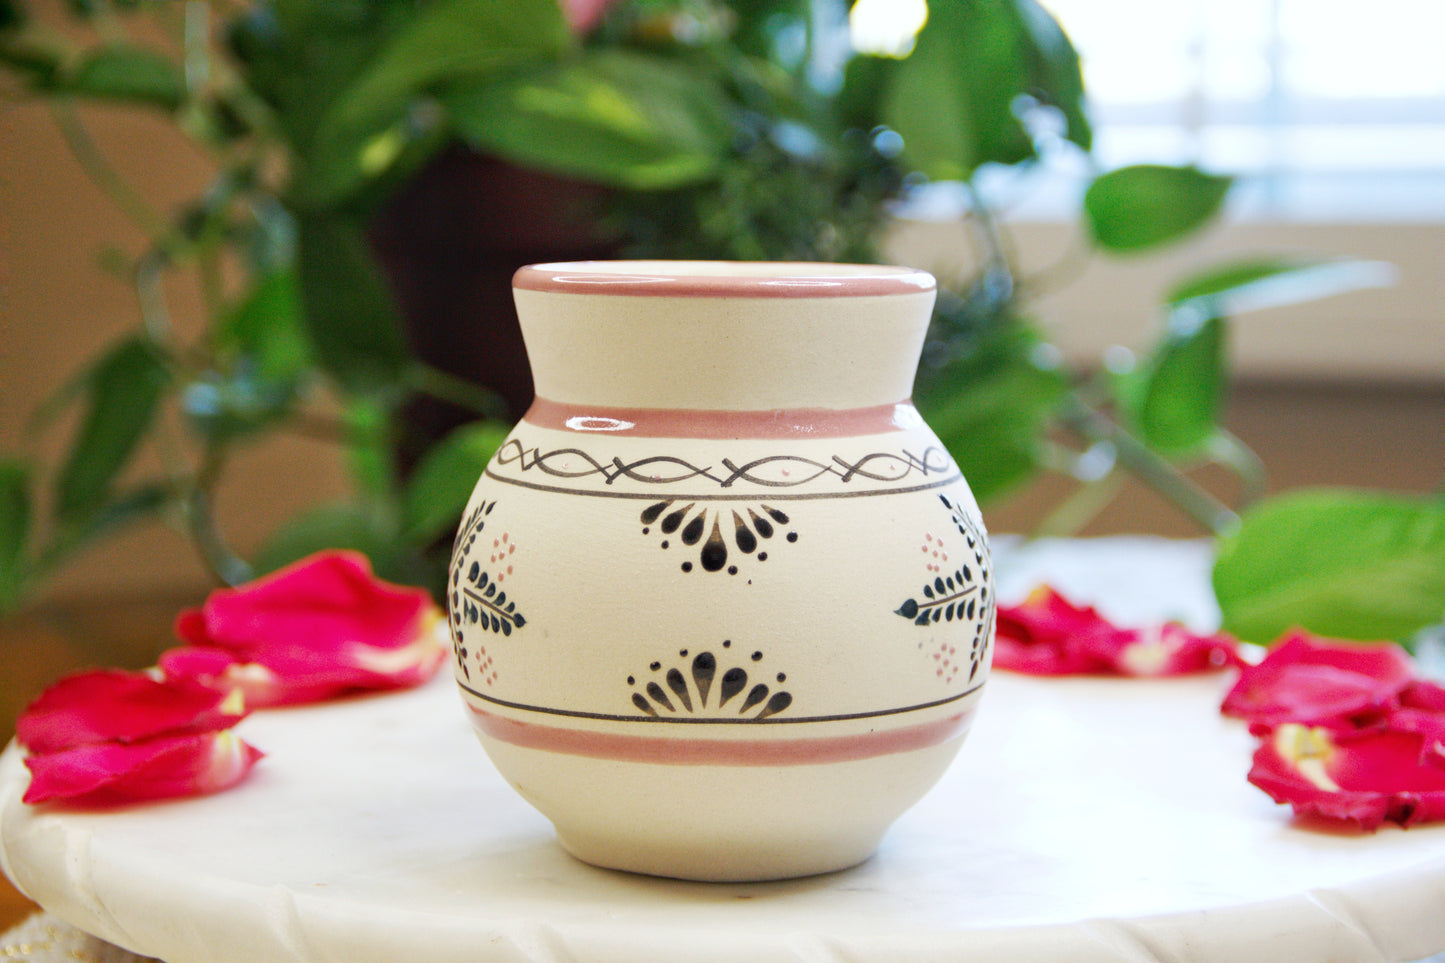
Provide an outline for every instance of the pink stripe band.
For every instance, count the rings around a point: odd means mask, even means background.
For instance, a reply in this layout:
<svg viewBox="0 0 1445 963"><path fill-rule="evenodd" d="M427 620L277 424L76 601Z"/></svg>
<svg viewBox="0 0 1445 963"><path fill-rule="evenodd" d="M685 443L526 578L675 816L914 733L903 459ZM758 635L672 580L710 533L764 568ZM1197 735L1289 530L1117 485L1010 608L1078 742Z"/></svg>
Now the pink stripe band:
<svg viewBox="0 0 1445 963"><path fill-rule="evenodd" d="M654 437L716 439L774 439L865 436L921 428L924 423L911 401L849 409L786 409L733 411L715 410L632 408L573 405L537 397L522 420L535 427L584 433Z"/></svg>
<svg viewBox="0 0 1445 963"><path fill-rule="evenodd" d="M513 276L513 287L520 290L640 297L816 298L897 296L932 292L937 288L934 276L924 271L893 266L804 263L741 263L666 261L603 261L535 264L520 268Z"/></svg>
<svg viewBox="0 0 1445 963"><path fill-rule="evenodd" d="M964 734L972 722L973 708L940 720L907 727L848 736L754 740L702 739L623 735L547 726L500 717L470 705L474 727L487 736L518 747L610 760L677 765L764 766L806 765L852 761L932 747Z"/></svg>

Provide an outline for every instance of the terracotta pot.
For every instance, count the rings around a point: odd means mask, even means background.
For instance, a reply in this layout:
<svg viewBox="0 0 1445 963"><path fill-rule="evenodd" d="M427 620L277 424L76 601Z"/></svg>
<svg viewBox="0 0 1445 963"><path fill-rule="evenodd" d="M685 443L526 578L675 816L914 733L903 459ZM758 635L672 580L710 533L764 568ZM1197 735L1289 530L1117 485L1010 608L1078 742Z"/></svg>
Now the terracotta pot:
<svg viewBox="0 0 1445 963"><path fill-rule="evenodd" d="M539 265L521 270L513 283L538 396L480 479L455 542L448 587L457 676L475 730L496 766L522 795L551 819L565 848L586 861L621 869L696 879L764 879L827 872L867 858L890 823L923 795L949 764L968 730L989 671L994 617L991 565L977 506L954 462L908 400L935 293L933 277L911 269L840 265L613 262Z"/></svg>
<svg viewBox="0 0 1445 963"><path fill-rule="evenodd" d="M526 169L457 146L442 152L396 193L371 221L370 239L406 322L408 337L418 357L430 365L493 390L503 399L513 419L519 418L533 398L532 382L511 293L511 277L519 266L539 261L606 258L616 254L617 240L603 235L598 228L608 193L603 188ZM475 412L431 399L422 399L407 414L411 440L403 445L403 457L412 456L451 429L476 418Z"/></svg>

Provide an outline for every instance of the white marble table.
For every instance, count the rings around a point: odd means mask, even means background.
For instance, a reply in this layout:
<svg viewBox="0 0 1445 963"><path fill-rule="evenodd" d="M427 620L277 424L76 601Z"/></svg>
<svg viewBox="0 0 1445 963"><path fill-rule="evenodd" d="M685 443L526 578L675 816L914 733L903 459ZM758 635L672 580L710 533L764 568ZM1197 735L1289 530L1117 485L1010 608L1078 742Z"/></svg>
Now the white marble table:
<svg viewBox="0 0 1445 963"><path fill-rule="evenodd" d="M1445 825L1354 836L1307 830L1245 781L1252 743L1242 726L1216 713L1228 674L1183 680L1032 679L997 672L967 746L941 784L895 826L872 861L841 874L773 884L697 884L625 875L583 866L560 851L547 824L495 775L471 735L447 678L411 692L305 709L258 713L242 723L241 735L269 753L244 786L220 796L95 815L32 810L19 803L27 776L13 748L0 761L0 853L7 876L50 914L122 947L177 963L579 961L598 963L1057 961L1061 963L1401 961L1445 951ZM1000 553L1001 595L1016 597L1042 578L1124 620L1181 616L1205 627L1215 617L1207 588L1207 549L1199 544L1112 540L1042 544Z"/></svg>

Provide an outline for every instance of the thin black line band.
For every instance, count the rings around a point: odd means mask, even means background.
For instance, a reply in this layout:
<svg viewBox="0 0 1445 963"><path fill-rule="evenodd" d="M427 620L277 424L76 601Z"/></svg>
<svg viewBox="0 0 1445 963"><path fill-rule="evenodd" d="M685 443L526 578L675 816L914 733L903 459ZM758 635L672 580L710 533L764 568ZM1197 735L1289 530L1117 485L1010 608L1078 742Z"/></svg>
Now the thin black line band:
<svg viewBox="0 0 1445 963"><path fill-rule="evenodd" d="M841 492L788 494L770 491L766 492L722 494L699 494L664 492L623 492L565 488L550 486L494 474L490 467L484 471L485 477L495 481L538 491L562 494L612 498L662 500L667 499L697 501L796 501L893 495L906 494L943 487L962 480L962 473L957 472L939 481L900 488Z"/></svg>
<svg viewBox="0 0 1445 963"><path fill-rule="evenodd" d="M943 699L901 708L821 716L791 717L769 717L762 719L740 718L685 718L621 715L542 707L502 700L482 693L458 681L460 689L483 701L508 708L551 715L607 721L649 723L712 724L734 724L757 725L814 723L844 721L898 715L942 706L962 699L982 689L985 683L980 683L960 693Z"/></svg>

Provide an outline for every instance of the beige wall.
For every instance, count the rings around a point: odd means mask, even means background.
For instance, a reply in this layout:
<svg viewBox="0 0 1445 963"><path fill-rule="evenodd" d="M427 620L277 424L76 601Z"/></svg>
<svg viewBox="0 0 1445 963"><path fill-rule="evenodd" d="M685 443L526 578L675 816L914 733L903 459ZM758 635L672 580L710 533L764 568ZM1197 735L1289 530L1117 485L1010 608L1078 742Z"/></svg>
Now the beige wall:
<svg viewBox="0 0 1445 963"><path fill-rule="evenodd" d="M1229 419L1238 434L1261 449L1279 488L1318 483L1356 483L1423 492L1442 482L1445 472L1445 336L1439 336L1439 228L1375 230L1371 244L1345 253L1403 258L1411 289L1387 294L1383 308L1366 293L1339 299L1311 313L1298 311L1240 334L1241 366L1252 380L1236 392ZM99 268L100 252L113 245L131 257L141 249L141 237L76 165L44 108L0 102L0 449L26 448L53 456L70 424L62 421L35 441L24 428L33 405L109 340L138 322L137 306L127 284ZM234 468L220 498L223 522L240 548L253 547L275 523L302 507L345 490L334 454L319 443L291 439L267 443L247 453ZM1109 341L1135 341L1151 321L1150 306L1174 263L1139 263L1100 268L1045 308L1066 350L1086 359ZM106 109L86 115L100 144L157 208L166 211L200 189L207 179L206 165L154 116ZM66 570L51 592L64 595L157 589L203 580L186 542L162 525L108 542ZM1193 534L1190 525L1148 493L1129 493L1089 530ZM922 225L904 238L902 256L915 264L948 263L960 246L956 225ZM1048 482L993 509L993 529L1026 529L1061 491ZM1229 246L1300 245L1301 239L1259 228L1215 234L1178 256L1226 254ZM1060 227L1021 227L1020 242L1039 248L1036 259L1046 261L1067 234ZM173 290L177 325L194 329L194 298ZM1358 311L1370 304L1379 317L1362 327ZM1227 491L1227 479L1209 480Z"/></svg>
<svg viewBox="0 0 1445 963"><path fill-rule="evenodd" d="M130 259L144 249L144 237L79 167L45 107L0 100L0 451L26 451L53 462L76 418L65 418L38 435L26 430L34 406L113 339L140 324L136 298L126 279L101 268L104 251L113 247ZM276 520L289 517L302 506L344 491L341 474L331 452L318 443L285 438L244 451L219 495L222 521L242 548L254 547ZM116 167L159 210L167 214L204 188L210 176L205 162L167 123L147 112L111 108L85 112L95 139ZM171 527L158 523L108 542L67 568L52 590L61 594L146 589L205 578L188 545ZM179 282L170 291L175 325L184 337L197 330L197 299ZM153 451L136 473L158 472L160 464ZM185 433L178 428L170 434L176 447L184 449Z"/></svg>

